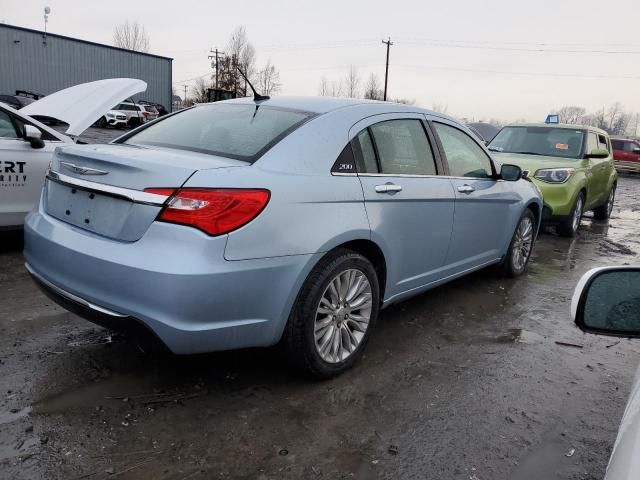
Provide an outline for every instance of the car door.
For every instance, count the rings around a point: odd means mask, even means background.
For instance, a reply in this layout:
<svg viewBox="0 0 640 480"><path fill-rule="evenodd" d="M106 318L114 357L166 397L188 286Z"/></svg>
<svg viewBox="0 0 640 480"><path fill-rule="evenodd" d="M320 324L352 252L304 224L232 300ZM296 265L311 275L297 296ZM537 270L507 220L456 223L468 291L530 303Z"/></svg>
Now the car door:
<svg viewBox="0 0 640 480"><path fill-rule="evenodd" d="M396 298L427 285L442 278L442 270L450 241L455 197L450 181L439 174L443 171L433 139L426 128L423 116L418 114L388 114L371 117L354 125L350 132L358 167L358 174L364 192L365 206L371 229L372 240L381 246L386 258L387 268L387 284L385 292L385 300Z"/></svg>
<svg viewBox="0 0 640 480"><path fill-rule="evenodd" d="M45 147L38 149L32 148L29 142L24 141L22 137L23 122L19 118L8 111L0 108L0 227L7 227L22 226L25 214L34 208L39 199L41 190L44 183L45 171L52 157L53 149L62 143L45 140Z"/></svg>
<svg viewBox="0 0 640 480"><path fill-rule="evenodd" d="M436 135L442 158L448 169L449 177L454 189L456 197L452 238L446 261L449 274L456 274L494 262L504 255L514 232L516 223L519 218L522 199L508 182L498 180L492 160L476 140L454 123L437 117L428 117Z"/></svg>
<svg viewBox="0 0 640 480"><path fill-rule="evenodd" d="M592 158L581 160L587 168L587 194L585 210L588 210L595 205L602 201L603 191L602 178L606 176L605 167L608 160ZM584 153L585 155L593 151L601 148L598 141L598 135L594 132L589 131L587 134L586 145Z"/></svg>

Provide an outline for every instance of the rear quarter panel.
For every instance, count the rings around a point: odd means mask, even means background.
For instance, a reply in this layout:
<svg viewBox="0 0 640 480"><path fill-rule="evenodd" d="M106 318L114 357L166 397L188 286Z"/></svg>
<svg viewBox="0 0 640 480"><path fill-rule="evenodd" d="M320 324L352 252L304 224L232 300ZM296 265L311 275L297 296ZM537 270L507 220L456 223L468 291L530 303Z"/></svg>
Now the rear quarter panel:
<svg viewBox="0 0 640 480"><path fill-rule="evenodd" d="M191 177L185 186L198 187L267 188L271 193L269 203L261 214L247 225L229 234L225 254L226 260L241 260L323 252L350 240L370 238L369 224L364 206L362 187L356 176L333 176L330 169L347 142L352 115L340 115L332 112L315 118L295 131L275 146L249 168L227 169L223 172L212 170L200 170Z"/></svg>

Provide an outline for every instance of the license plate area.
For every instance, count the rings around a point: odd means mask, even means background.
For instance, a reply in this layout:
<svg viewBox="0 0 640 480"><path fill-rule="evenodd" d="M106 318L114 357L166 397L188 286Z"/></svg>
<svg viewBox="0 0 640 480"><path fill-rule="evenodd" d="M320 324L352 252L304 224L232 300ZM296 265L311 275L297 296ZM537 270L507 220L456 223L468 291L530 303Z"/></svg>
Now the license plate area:
<svg viewBox="0 0 640 480"><path fill-rule="evenodd" d="M50 215L68 224L106 236L118 236L126 222L134 203L129 200L79 188L56 182L48 179L45 188L45 211Z"/></svg>

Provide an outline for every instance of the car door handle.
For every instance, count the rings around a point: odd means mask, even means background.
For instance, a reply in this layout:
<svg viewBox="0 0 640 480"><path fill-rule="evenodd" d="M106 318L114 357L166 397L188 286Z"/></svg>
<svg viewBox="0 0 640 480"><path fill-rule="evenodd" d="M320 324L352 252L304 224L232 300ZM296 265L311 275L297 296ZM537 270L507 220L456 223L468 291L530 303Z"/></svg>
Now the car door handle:
<svg viewBox="0 0 640 480"><path fill-rule="evenodd" d="M394 184L388 183L387 184L375 186L375 191L378 193L391 193L398 192L402 191L402 186Z"/></svg>
<svg viewBox="0 0 640 480"><path fill-rule="evenodd" d="M462 193L466 193L468 194L474 192L475 190L472 186L468 185L465 185L457 187L458 192Z"/></svg>

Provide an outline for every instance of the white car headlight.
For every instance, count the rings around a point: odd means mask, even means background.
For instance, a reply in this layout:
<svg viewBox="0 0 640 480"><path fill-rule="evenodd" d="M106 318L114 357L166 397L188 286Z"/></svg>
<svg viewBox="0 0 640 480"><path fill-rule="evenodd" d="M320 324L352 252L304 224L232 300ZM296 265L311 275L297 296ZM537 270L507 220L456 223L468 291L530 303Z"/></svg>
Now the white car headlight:
<svg viewBox="0 0 640 480"><path fill-rule="evenodd" d="M575 168L554 168L550 169L541 169L536 171L534 178L544 182L551 183L562 183L566 182L575 171Z"/></svg>
<svg viewBox="0 0 640 480"><path fill-rule="evenodd" d="M109 118L114 118L115 116L115 115L111 113L107 113L106 116Z"/></svg>

